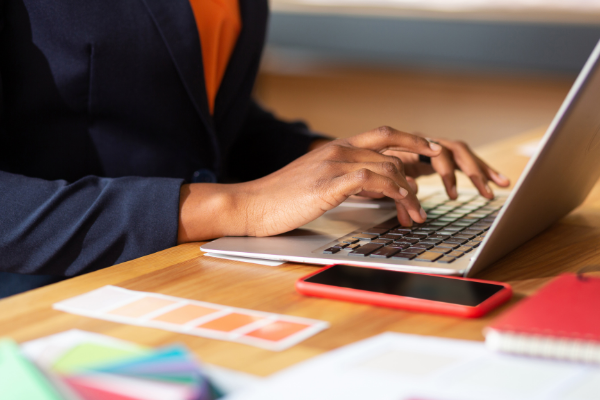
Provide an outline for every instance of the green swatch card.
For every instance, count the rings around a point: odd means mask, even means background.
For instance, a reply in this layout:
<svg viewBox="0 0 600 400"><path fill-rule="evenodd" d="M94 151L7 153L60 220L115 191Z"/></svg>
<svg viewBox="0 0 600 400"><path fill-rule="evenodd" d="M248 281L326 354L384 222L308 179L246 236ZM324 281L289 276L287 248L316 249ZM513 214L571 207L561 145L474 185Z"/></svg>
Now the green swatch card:
<svg viewBox="0 0 600 400"><path fill-rule="evenodd" d="M61 400L62 398L59 393L38 369L22 355L16 343L8 339L0 339L0 398L3 400Z"/></svg>

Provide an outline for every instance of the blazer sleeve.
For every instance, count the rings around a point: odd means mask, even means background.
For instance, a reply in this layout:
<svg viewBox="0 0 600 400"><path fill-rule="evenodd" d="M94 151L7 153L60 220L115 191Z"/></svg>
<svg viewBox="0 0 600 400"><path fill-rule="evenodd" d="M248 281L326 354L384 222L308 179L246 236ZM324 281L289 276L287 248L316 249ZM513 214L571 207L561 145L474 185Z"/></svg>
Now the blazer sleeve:
<svg viewBox="0 0 600 400"><path fill-rule="evenodd" d="M2 208L0 215L0 270L5 272L70 276L99 269L158 251L176 245L178 228L179 194L181 180L168 178L139 178L135 177L113 178L86 177L72 183L61 181L49 181L0 171L0 204Z"/></svg>
<svg viewBox="0 0 600 400"><path fill-rule="evenodd" d="M5 171L0 169L0 271L18 273L69 276L102 268L161 250L176 245L178 225L180 179L127 177L121 178L102 178L91 176L72 182L43 180ZM2 129L4 107L3 100L2 77L0 73L0 136L10 134ZM3 30L6 5L4 0L0 0L0 34Z"/></svg>
<svg viewBox="0 0 600 400"><path fill-rule="evenodd" d="M272 114L259 106L255 101L251 102L240 136L234 145L227 164L228 176L244 181L256 179L269 174L283 167L307 152L310 145L314 140L327 137L311 131L305 123L299 121L291 122L281 121Z"/></svg>

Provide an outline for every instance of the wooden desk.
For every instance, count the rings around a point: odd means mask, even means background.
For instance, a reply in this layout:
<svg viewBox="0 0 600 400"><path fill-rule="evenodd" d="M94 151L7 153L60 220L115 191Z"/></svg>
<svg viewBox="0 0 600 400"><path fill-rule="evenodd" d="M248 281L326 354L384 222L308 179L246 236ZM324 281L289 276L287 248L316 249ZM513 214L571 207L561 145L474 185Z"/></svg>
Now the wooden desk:
<svg viewBox="0 0 600 400"><path fill-rule="evenodd" d="M550 279L563 271L575 271L582 267L600 262L600 184L596 186L585 204L545 232L511 253L480 274L480 278L509 282L517 292L510 304L484 318L472 320L410 312L323 299L303 297L295 292L294 281L313 270L314 266L287 263L277 268L204 257L199 248L200 243L185 244L151 255L0 301L0 336L10 336L19 341L25 341L74 328L96 332L152 346L182 341L204 361L225 367L260 375L267 375L329 350L387 331L483 341L482 330L493 318L520 299L536 290ZM272 352L244 345L173 333L156 329L131 326L67 314L52 309L53 303L108 284L117 285L129 289L156 292L227 305L325 320L331 322L331 328L283 352ZM479 149L480 153L515 182L528 159L515 151L518 145L530 142L542 135L538 131ZM437 177L424 180L437 183Z"/></svg>

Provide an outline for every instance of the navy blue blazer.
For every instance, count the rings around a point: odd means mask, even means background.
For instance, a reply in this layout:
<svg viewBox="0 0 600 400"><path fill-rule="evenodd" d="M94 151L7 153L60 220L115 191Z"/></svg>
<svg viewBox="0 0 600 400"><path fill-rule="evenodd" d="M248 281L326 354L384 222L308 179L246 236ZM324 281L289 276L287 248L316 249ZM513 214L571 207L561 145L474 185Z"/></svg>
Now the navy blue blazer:
<svg viewBox="0 0 600 400"><path fill-rule="evenodd" d="M315 136L302 123L281 123L250 99L265 38L268 13L266 0L240 0L243 27L216 99L214 116L210 116L205 90L200 41L193 13L187 0L111 0L93 1L71 0L0 0L0 247L0 272L73 276L162 250L176 244L180 185L186 181L247 180L266 175L305 153Z"/></svg>

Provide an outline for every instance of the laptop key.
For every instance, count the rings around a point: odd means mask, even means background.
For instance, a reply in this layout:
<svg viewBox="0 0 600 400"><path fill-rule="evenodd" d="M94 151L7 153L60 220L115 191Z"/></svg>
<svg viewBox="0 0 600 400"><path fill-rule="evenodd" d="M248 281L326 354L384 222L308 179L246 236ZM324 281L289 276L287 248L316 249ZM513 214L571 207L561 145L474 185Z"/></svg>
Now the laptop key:
<svg viewBox="0 0 600 400"><path fill-rule="evenodd" d="M454 257L444 256L436 261L436 262L441 263L451 263L455 261L456 259Z"/></svg>
<svg viewBox="0 0 600 400"><path fill-rule="evenodd" d="M407 253L420 254L426 251L424 250L426 249L411 247L410 248L404 249L403 252Z"/></svg>
<svg viewBox="0 0 600 400"><path fill-rule="evenodd" d="M340 251L341 249L337 247L332 247L325 249L323 252L323 254L334 254Z"/></svg>
<svg viewBox="0 0 600 400"><path fill-rule="evenodd" d="M378 239L372 240L371 244L372 243L382 244L385 245L393 242L393 239L384 239L380 238Z"/></svg>
<svg viewBox="0 0 600 400"><path fill-rule="evenodd" d="M427 237L427 235L415 234L410 234L412 235L404 236L405 239L413 239L419 240L423 239Z"/></svg>
<svg viewBox="0 0 600 400"><path fill-rule="evenodd" d="M408 234L411 232L399 232L395 230L389 232L382 236L384 236L388 237L393 236L400 237L406 234Z"/></svg>
<svg viewBox="0 0 600 400"><path fill-rule="evenodd" d="M387 247L384 247L370 254L370 257L379 258L389 258L400 251L400 249L391 248Z"/></svg>
<svg viewBox="0 0 600 400"><path fill-rule="evenodd" d="M473 223L474 222L462 221L461 220L454 222L451 226L467 227L472 225Z"/></svg>
<svg viewBox="0 0 600 400"><path fill-rule="evenodd" d="M352 251L347 255L352 256L360 256L365 257L372 253L373 252L379 249L384 246L382 244L368 243Z"/></svg>
<svg viewBox="0 0 600 400"><path fill-rule="evenodd" d="M391 257L393 259L406 260L410 260L416 257L416 254L412 253L407 253L401 252L396 254Z"/></svg>
<svg viewBox="0 0 600 400"><path fill-rule="evenodd" d="M396 240L400 237L399 236L394 234L395 235L385 234L380 236L379 239L387 239Z"/></svg>
<svg viewBox="0 0 600 400"><path fill-rule="evenodd" d="M400 250L405 249L410 247L410 244L406 243L407 244L401 243L392 243L385 246L385 247L389 248L402 249Z"/></svg>
<svg viewBox="0 0 600 400"><path fill-rule="evenodd" d="M431 226L443 227L449 224L451 222L446 221L443 221L444 218L441 219L430 223ZM450 221L452 222L454 221Z"/></svg>
<svg viewBox="0 0 600 400"><path fill-rule="evenodd" d="M482 225L478 224L475 224L471 226L472 228L477 229L483 231L488 231L491 226L491 224Z"/></svg>
<svg viewBox="0 0 600 400"><path fill-rule="evenodd" d="M455 235L454 234L453 239L463 239L467 241L470 240L476 236L474 235L467 234L463 234L464 232L464 231L457 235Z"/></svg>
<svg viewBox="0 0 600 400"><path fill-rule="evenodd" d="M421 248L427 250L428 250L434 247L434 245L421 242L416 244L415 244L411 247L416 248Z"/></svg>
<svg viewBox="0 0 600 400"><path fill-rule="evenodd" d="M355 243L357 244L348 244L350 245L346 246L346 249L351 249L353 250L361 246L359 245L361 244Z"/></svg>
<svg viewBox="0 0 600 400"><path fill-rule="evenodd" d="M426 212L428 213L426 214L433 216L437 216L446 214L448 210L434 209Z"/></svg>
<svg viewBox="0 0 600 400"><path fill-rule="evenodd" d="M407 239L406 236L395 241L394 243L409 244L411 245L419 242L419 240L417 239Z"/></svg>
<svg viewBox="0 0 600 400"><path fill-rule="evenodd" d="M415 233L432 233L435 231L439 230L439 227L433 226L423 226L425 227L421 227L419 231L415 231Z"/></svg>
<svg viewBox="0 0 600 400"><path fill-rule="evenodd" d="M397 228L388 232L387 234L398 234L402 235L409 234L411 233L412 229L406 228Z"/></svg>
<svg viewBox="0 0 600 400"><path fill-rule="evenodd" d="M436 221L445 222L446 224L446 225L454 222L459 218L446 217L444 216L445 217L441 217Z"/></svg>
<svg viewBox="0 0 600 400"><path fill-rule="evenodd" d="M419 255L415 258L415 261L423 261L432 262L442 257L442 254L428 251Z"/></svg>
<svg viewBox="0 0 600 400"><path fill-rule="evenodd" d="M437 247L437 246L433 248L428 251L444 254L450 253L453 249L446 247Z"/></svg>
<svg viewBox="0 0 600 400"><path fill-rule="evenodd" d="M449 226L444 228L444 231L448 231L451 232L456 233L466 228L462 227L452 226Z"/></svg>
<svg viewBox="0 0 600 400"><path fill-rule="evenodd" d="M346 243L338 243L334 245L331 247L339 248L341 249L346 247L349 245Z"/></svg>
<svg viewBox="0 0 600 400"><path fill-rule="evenodd" d="M420 242L419 243L435 245L442 242L442 240L440 239L432 239L428 238Z"/></svg>
<svg viewBox="0 0 600 400"><path fill-rule="evenodd" d="M449 253L446 255L452 257L457 258L461 257L465 254L459 251L453 251Z"/></svg>
<svg viewBox="0 0 600 400"><path fill-rule="evenodd" d="M340 240L342 241L342 242L350 244L354 244L359 242L359 240L358 239L350 238L345 238Z"/></svg>
<svg viewBox="0 0 600 400"><path fill-rule="evenodd" d="M356 234L352 236L353 238L363 240L373 240L378 238L379 236L380 235L370 234Z"/></svg>
<svg viewBox="0 0 600 400"><path fill-rule="evenodd" d="M467 253L473 250L471 247L466 246L462 246L458 248L455 250L460 251L464 253Z"/></svg>
<svg viewBox="0 0 600 400"><path fill-rule="evenodd" d="M452 238L445 240L444 243L462 244L463 244L469 241L465 239L461 239L456 237L452 237Z"/></svg>
<svg viewBox="0 0 600 400"><path fill-rule="evenodd" d="M471 236L472 235L474 236L484 232L481 230L474 229L471 227L459 233L462 235L467 235Z"/></svg>
<svg viewBox="0 0 600 400"><path fill-rule="evenodd" d="M459 247L459 244L444 242L439 244L438 243L437 247L442 247L454 249Z"/></svg>
<svg viewBox="0 0 600 400"><path fill-rule="evenodd" d="M411 235L412 236L423 236L427 237L432 234L434 234L434 232L425 230L420 230L416 231L413 231ZM425 229L429 227L423 227L420 229Z"/></svg>
<svg viewBox="0 0 600 400"><path fill-rule="evenodd" d="M454 218L461 218L467 213L461 213L453 212L448 214L447 213L447 217Z"/></svg>
<svg viewBox="0 0 600 400"><path fill-rule="evenodd" d="M429 240L434 239L438 240L443 240L447 239L451 237L450 235L445 235L435 234L430 236L426 239Z"/></svg>

